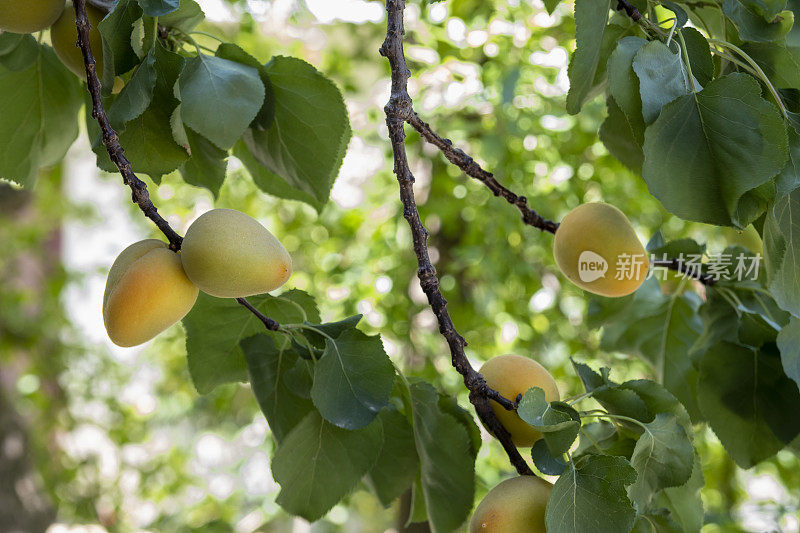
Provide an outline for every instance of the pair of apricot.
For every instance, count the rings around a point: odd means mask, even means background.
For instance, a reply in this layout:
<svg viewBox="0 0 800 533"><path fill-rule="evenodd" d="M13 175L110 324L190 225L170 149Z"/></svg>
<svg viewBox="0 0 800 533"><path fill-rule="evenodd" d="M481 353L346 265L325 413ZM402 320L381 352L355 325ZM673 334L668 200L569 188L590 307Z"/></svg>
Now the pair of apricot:
<svg viewBox="0 0 800 533"><path fill-rule="evenodd" d="M215 297L234 298L269 292L283 285L292 273L291 257L278 239L256 220L241 212L228 209L215 209L200 216L188 229L179 253L172 252L164 242L154 239L143 240L128 247L117 258L109 271L103 302L103 319L110 339L119 346L134 346L145 342L184 317L192 308L201 290Z"/></svg>

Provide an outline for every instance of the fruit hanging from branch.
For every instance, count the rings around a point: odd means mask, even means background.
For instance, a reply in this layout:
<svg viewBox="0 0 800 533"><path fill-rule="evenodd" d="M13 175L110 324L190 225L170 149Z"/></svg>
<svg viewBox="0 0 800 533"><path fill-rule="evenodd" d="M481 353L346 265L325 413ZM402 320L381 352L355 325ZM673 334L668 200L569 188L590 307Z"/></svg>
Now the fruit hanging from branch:
<svg viewBox="0 0 800 533"><path fill-rule="evenodd" d="M198 288L185 276L178 253L169 250L166 243L155 239L147 239L133 244L122 251L113 264L109 272L103 300L103 316L106 329L111 340L119 346L128 347L144 343L184 317L192 308L198 295Z"/></svg>
<svg viewBox="0 0 800 533"><path fill-rule="evenodd" d="M488 386L500 393L503 397L513 400L533 387L538 387L544 390L547 402L557 401L561 398L554 379L542 365L532 359L517 355L508 354L494 357L485 363L480 370L486 381ZM515 445L519 447L529 447L541 438L541 433L522 420L515 411L510 411L493 401L492 406L496 416L509 432Z"/></svg>
<svg viewBox="0 0 800 533"><path fill-rule="evenodd" d="M228 209L214 209L200 216L187 230L182 246L181 258L186 275L199 288L210 295L223 298L237 298L270 292L283 285L292 273L292 261L287 251L277 238L255 219L239 211Z"/></svg>
<svg viewBox="0 0 800 533"><path fill-rule="evenodd" d="M634 292L644 281L648 272L649 263L646 253L631 224L623 212L611 205L603 203L588 203L577 206L564 217L554 237L554 254L557 265L567 278L578 286L590 292L607 297L621 297Z"/></svg>
<svg viewBox="0 0 800 533"><path fill-rule="evenodd" d="M535 476L520 476L503 481L490 490L477 507L470 521L469 528L470 533L545 533L545 511L553 484Z"/></svg>

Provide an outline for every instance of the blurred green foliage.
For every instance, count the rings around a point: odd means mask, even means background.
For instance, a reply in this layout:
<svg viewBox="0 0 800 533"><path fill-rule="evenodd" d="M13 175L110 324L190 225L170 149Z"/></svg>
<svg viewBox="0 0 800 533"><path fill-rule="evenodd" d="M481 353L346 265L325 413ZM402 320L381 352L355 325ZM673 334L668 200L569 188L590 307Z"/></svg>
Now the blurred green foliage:
<svg viewBox="0 0 800 533"><path fill-rule="evenodd" d="M93 272L65 272L47 252L61 225L87 219L105 232L89 205L69 206L62 195L60 172L56 170L41 177L34 193L0 190L0 359L3 381L30 427L37 466L62 523L101 524L111 531L290 531L298 525L275 505L268 460L275 447L248 386L222 386L206 397L195 393L187 372L183 332L178 325L156 339L134 360L113 358L104 346L87 344L62 311L66 286L80 287ZM272 3L264 22L244 14L239 23L205 24L204 30L234 42L262 61L282 52L304 58L333 79L345 94L354 130L353 152L333 196L347 207L330 202L320 215L304 204L271 198L258 191L245 171L233 162L217 203L208 191L186 185L176 173L149 187L160 212L179 217L184 230L198 202L242 210L264 221L292 253L295 273L287 285L314 293L327 321L363 312L362 329L387 339L389 356L408 374L427 378L467 407L466 393L418 284L408 228L402 215L381 108L388 97L388 64L376 53L384 35L384 22L320 24L302 4L281 15ZM609 155L596 136L606 110L597 99L575 117L565 113L565 69L575 30L569 5L547 17L538 1L489 2L452 0L440 4L408 5L406 45L417 111L441 134L452 139L545 217L557 220L581 202L603 200L623 209L645 242L660 228L666 239L693 237L716 252L731 244L759 247L751 233L687 223L667 214L640 180ZM422 219L431 231L429 243L454 323L468 342L467 353L476 365L496 354L516 353L533 356L552 371L565 397L583 392L568 358L611 367L617 380L652 376L645 363L599 349L599 332L586 326L587 297L559 275L551 254L552 236L522 225L517 211L465 176L409 130L408 142ZM757 530L740 516L743 509L764 517L765 523L792 527L788 517L797 511L800 477L798 459L786 450L746 474L735 467L711 432L700 428L697 439L707 483L703 493L709 532ZM364 486L311 530L380 532L395 525L397 508L384 509ZM478 457L478 498L512 470L498 443L488 438ZM775 478L787 496L783 502L761 502L747 495L747 480L764 473ZM31 286L18 286L20 263L30 257L48 266ZM119 392L138 382L156 403L142 406ZM158 236L131 204L124 206L152 236ZM8 205L25 202L24 215ZM102 178L123 186L117 175ZM240 12L247 2L229 3Z"/></svg>

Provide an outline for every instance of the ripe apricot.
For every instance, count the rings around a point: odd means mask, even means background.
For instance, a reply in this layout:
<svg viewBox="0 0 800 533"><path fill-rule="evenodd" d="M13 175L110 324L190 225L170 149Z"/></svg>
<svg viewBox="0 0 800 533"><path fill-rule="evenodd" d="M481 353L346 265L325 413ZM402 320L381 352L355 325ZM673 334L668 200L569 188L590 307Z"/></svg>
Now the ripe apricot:
<svg viewBox="0 0 800 533"><path fill-rule="evenodd" d="M184 269L190 280L202 290L212 296L234 298L270 292L284 284L292 273L291 257L278 239L256 220L241 212L230 209L214 209L202 215L194 221L187 231L182 246L181 257Z"/></svg>
<svg viewBox="0 0 800 533"><path fill-rule="evenodd" d="M497 391L503 396L513 401L520 394L524 394L530 387L538 387L544 390L546 400L550 402L559 400L560 396L555 381L547 370L537 362L532 359L517 355L502 355L493 358L486 362L480 370L484 377L488 386ZM492 402L492 407L498 419L509 432L515 445L522 447L530 447L541 437L541 433L522 420L515 411L507 410L495 402Z"/></svg>
<svg viewBox="0 0 800 533"><path fill-rule="evenodd" d="M128 347L146 342L185 316L195 303L199 291L185 275L178 254L171 251L164 242L154 239L147 239L133 244L123 250L114 262L109 272L103 300L103 316L106 329L110 339L119 346Z"/></svg>
<svg viewBox="0 0 800 533"><path fill-rule="evenodd" d="M537 476L520 476L503 481L490 490L477 507L470 521L469 529L470 533L545 533L545 515L546 507L553 485Z"/></svg>
<svg viewBox="0 0 800 533"><path fill-rule="evenodd" d="M562 221L556 232L554 242L554 254L557 265L564 275L578 286L590 292L609 297L625 296L635 291L644 281L648 272L649 262L644 249L627 217L616 207L603 203L587 203L574 208Z"/></svg>
<svg viewBox="0 0 800 533"><path fill-rule="evenodd" d="M48 28L59 18L65 7L65 0L0 0L0 30L15 33L32 33Z"/></svg>

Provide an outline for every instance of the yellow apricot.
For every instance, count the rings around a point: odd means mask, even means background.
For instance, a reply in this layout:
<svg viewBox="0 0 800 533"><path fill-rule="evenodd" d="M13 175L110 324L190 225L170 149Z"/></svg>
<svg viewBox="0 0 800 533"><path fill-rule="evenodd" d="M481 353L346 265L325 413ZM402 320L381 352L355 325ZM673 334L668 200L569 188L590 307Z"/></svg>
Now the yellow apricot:
<svg viewBox="0 0 800 533"><path fill-rule="evenodd" d="M203 291L213 296L235 298L270 292L284 284L292 273L291 257L278 239L256 220L241 212L230 209L215 209L205 213L195 220L188 229L182 244L181 257L184 269L189 279Z"/></svg>
<svg viewBox="0 0 800 533"><path fill-rule="evenodd" d="M42 30L52 25L64 10L65 0L0 0L0 30L15 33L30 33Z"/></svg>
<svg viewBox="0 0 800 533"><path fill-rule="evenodd" d="M587 203L574 208L562 221L556 232L554 242L554 256L559 269L576 285L590 292L609 297L625 296L635 291L644 281L648 272L649 262L644 249L627 217L616 207L603 203Z"/></svg>
<svg viewBox="0 0 800 533"><path fill-rule="evenodd" d="M488 386L497 391L504 397L513 401L520 394L524 394L530 387L538 387L544 390L546 400L550 402L559 400L560 396L555 381L547 370L533 359L511 354L494 357L485 363L480 370L486 381ZM498 419L509 432L515 445L521 447L530 447L541 437L541 433L522 420L515 411L506 410L496 402L492 402L492 407Z"/></svg>
<svg viewBox="0 0 800 533"><path fill-rule="evenodd" d="M477 507L470 521L469 533L545 533L545 510L553 485L537 476L520 476L503 481L490 490Z"/></svg>
<svg viewBox="0 0 800 533"><path fill-rule="evenodd" d="M72 3L68 2L62 14L52 26L50 31L53 48L62 63L80 78L86 79L85 67L81 50L77 46L77 31ZM96 70L99 78L102 79L103 69L103 51L101 34L98 29L98 25L106 15L104 11L87 4L86 6L88 18L91 26L89 37L90 46L96 62Z"/></svg>
<svg viewBox="0 0 800 533"><path fill-rule="evenodd" d="M182 318L191 310L198 296L198 290L184 274L178 254L171 251L164 242L154 239L147 239L133 244L122 251L113 264L109 272L103 300L103 316L106 329L110 339L119 346L128 347L146 342Z"/></svg>

